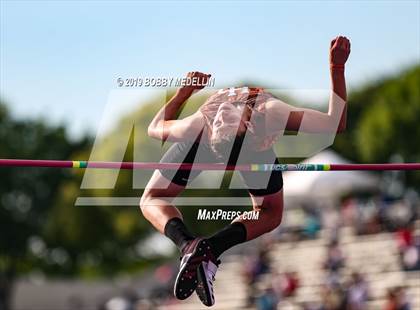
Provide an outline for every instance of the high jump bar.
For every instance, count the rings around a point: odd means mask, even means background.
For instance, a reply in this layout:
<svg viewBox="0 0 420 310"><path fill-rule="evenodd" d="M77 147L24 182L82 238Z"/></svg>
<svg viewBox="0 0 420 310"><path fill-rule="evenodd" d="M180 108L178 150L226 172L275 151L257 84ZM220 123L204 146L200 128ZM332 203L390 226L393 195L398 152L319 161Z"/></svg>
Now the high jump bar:
<svg viewBox="0 0 420 310"><path fill-rule="evenodd" d="M420 170L420 163L407 163L347 164L314 164L310 163L306 164L249 164L227 165L222 163L196 163L192 164L180 163L135 162L89 161L53 160L5 159L0 159L0 167L36 167L59 168L76 168L115 169L138 170L153 170L157 169L166 170L209 170L222 171L226 170L249 171L349 171L358 170L373 171L396 170Z"/></svg>

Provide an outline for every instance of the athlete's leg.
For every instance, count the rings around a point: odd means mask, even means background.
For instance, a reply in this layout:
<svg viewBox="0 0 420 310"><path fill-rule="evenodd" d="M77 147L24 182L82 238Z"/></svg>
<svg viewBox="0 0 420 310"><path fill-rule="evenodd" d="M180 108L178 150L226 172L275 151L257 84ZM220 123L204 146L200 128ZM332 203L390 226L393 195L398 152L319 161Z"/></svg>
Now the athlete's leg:
<svg viewBox="0 0 420 310"><path fill-rule="evenodd" d="M260 212L257 220L245 218L242 216L234 220L234 222L239 222L243 224L246 228L247 235L246 240L248 241L256 238L260 236L265 233L269 232L273 230L280 225L282 220L283 210L283 190L281 190L276 193L264 196L265 197L255 196L250 194L253 204L254 211ZM262 204L261 202L261 198L263 198Z"/></svg>
<svg viewBox="0 0 420 310"><path fill-rule="evenodd" d="M144 215L152 224L158 230L173 241L181 251L182 254L180 268L175 281L174 290L174 295L179 299L184 299L191 295L196 288L198 282L197 275L197 269L199 264L209 256L207 242L201 238L196 238L190 233L182 220L182 216L178 209L173 205L173 199L182 192L188 183L200 173L199 171L185 171L181 170L177 171L162 170L155 172L147 185L140 203L141 209ZM200 145L196 143L175 143L171 147L164 155L161 162L188 163L193 163ZM203 155L197 158L209 163L213 158L209 156L210 152L202 150Z"/></svg>
<svg viewBox="0 0 420 310"><path fill-rule="evenodd" d="M258 219L251 219L243 214L227 226L209 238L214 253L216 257L219 257L222 253L235 245L254 239L263 234L271 231L281 224L283 209L283 190L279 190L278 192L262 196L257 196L250 194L253 204L253 210L259 212Z"/></svg>
<svg viewBox="0 0 420 310"><path fill-rule="evenodd" d="M215 300L213 290L213 282L218 266L219 261L217 259L223 252L236 245L256 238L261 235L270 231L277 227L280 223L282 218L283 204L283 189L274 193L263 196L257 196L250 193L253 204L254 210L259 212L259 216L257 220L250 219L243 215L236 219L230 224L206 240L210 246L209 251L214 258L200 264L198 268L198 284L196 291L200 299L205 305L210 306L214 304Z"/></svg>
<svg viewBox="0 0 420 310"><path fill-rule="evenodd" d="M283 210L283 193L282 189L283 185L282 175L280 171L266 172L243 172L242 170L241 174L244 181L248 188L253 204L254 210L260 211L259 218L256 220L249 219L245 216L241 216L206 240L209 244L207 256L211 256L210 259L200 264L197 270L198 274L198 284L196 291L200 299L205 305L210 306L214 304L213 281L220 261L217 259L223 252L236 245L255 238L263 234L272 230L280 224ZM259 159L261 163L278 163L273 149L268 151L248 154L250 162L256 162L251 160Z"/></svg>
<svg viewBox="0 0 420 310"><path fill-rule="evenodd" d="M283 181L281 171L241 171L242 178L247 186L252 200L254 210L260 212L258 220L248 219L242 216L235 220L229 225L211 237L209 240L213 246L216 258L225 251L235 245L255 238L263 234L272 230L280 224L282 218L283 208ZM273 150L270 149L262 152L250 153L246 153L246 157L242 159L246 162L251 162L256 160L262 163L279 163Z"/></svg>
<svg viewBox="0 0 420 310"><path fill-rule="evenodd" d="M198 265L201 261L201 243L202 238L196 238L190 233L182 220L182 216L180 212L172 203L174 198L182 192L185 187L181 185L171 182L158 171L155 171L147 186L141 199L140 207L144 216L151 222L154 227L174 242L180 250L182 254L181 263L174 287L174 295L179 299L184 299L190 296L196 288L198 282L196 272Z"/></svg>
<svg viewBox="0 0 420 310"><path fill-rule="evenodd" d="M170 181L162 175L160 171L156 170L149 181L145 189L141 198L140 205L141 210L146 219L160 232L170 238L181 251L181 252L188 242L195 238L188 230L182 219L182 215L178 209L172 204L174 198L180 194L184 189L186 185L180 185Z"/></svg>
<svg viewBox="0 0 420 310"><path fill-rule="evenodd" d="M155 228L169 238L182 250L188 241L192 240L194 237L189 233L182 220L182 216L178 209L173 204L173 199L182 192L190 180L194 179L201 172L197 171L189 171L181 170L177 171L167 170L158 170L155 171L145 189L140 203L141 209L146 219L150 221ZM168 150L162 158L160 162L165 163L192 163L196 160L196 155L199 149L199 144L191 142L182 142L178 143L174 143Z"/></svg>
<svg viewBox="0 0 420 310"><path fill-rule="evenodd" d="M164 233L166 223L173 218L178 218L182 219L182 215L178 209L172 204L173 199L177 196L184 190L185 186L182 186L169 181L157 170L153 174L146 187L141 198L140 205L141 210L146 219L160 232Z"/></svg>

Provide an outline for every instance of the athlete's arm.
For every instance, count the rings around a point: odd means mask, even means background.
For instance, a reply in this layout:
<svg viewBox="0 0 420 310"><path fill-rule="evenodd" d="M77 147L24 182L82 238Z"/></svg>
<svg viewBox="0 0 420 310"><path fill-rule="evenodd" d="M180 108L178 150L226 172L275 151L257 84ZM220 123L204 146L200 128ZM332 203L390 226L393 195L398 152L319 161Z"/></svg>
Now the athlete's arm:
<svg viewBox="0 0 420 310"><path fill-rule="evenodd" d="M267 103L266 107L269 112L267 120L267 128L271 131L287 130L290 131L301 131L311 133L340 133L344 131L346 127L347 103L346 105L347 97L344 70L344 66L350 53L350 41L345 37L340 36L331 41L330 52L330 69L332 89L329 101L329 108L327 114L316 110L294 107L279 100L272 100Z"/></svg>
<svg viewBox="0 0 420 310"><path fill-rule="evenodd" d="M197 78L199 82L199 86L190 85L179 88L175 95L169 100L167 104L160 109L151 122L148 128L148 136L161 140L178 141L195 140L204 126L204 121L201 113L197 112L185 118L178 120L177 115L184 102L190 98L195 91L202 89L210 76L199 72L189 72L186 78Z"/></svg>

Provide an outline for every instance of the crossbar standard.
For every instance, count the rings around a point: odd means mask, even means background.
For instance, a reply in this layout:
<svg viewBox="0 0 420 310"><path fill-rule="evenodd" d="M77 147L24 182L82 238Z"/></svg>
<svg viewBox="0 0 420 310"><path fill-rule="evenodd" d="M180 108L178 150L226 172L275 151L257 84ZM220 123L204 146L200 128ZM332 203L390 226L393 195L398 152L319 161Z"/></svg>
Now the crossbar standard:
<svg viewBox="0 0 420 310"><path fill-rule="evenodd" d="M137 162L119 162L97 161L76 161L54 160L39 160L17 159L0 159L0 167L36 167L59 168L87 168L104 169L153 170L157 169L164 170L211 170L222 171L226 170L249 171L346 171L361 170L372 171L395 170L420 170L420 163L396 163L374 164L279 164L248 164L228 165L221 163L196 163L192 164L178 163Z"/></svg>

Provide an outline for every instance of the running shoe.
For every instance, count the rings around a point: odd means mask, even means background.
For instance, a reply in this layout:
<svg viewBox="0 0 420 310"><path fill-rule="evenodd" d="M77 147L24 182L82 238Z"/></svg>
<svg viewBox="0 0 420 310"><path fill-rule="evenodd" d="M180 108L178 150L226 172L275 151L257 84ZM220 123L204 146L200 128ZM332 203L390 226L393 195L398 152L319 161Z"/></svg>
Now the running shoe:
<svg viewBox="0 0 420 310"><path fill-rule="evenodd" d="M183 300L189 297L193 293L196 288L198 283L197 274L197 269L201 262L205 261L209 255L208 250L209 246L207 241L203 238L195 238L188 243L183 250L183 254L181 258L180 268L175 281L174 290L174 294L177 299Z"/></svg>

